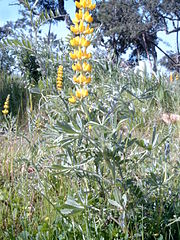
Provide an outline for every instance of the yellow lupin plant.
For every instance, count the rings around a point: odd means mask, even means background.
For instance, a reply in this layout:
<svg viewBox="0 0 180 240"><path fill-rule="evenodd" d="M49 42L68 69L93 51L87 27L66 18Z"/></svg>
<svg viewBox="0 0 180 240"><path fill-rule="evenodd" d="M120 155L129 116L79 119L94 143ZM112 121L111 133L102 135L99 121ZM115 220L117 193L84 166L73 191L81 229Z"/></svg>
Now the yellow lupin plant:
<svg viewBox="0 0 180 240"><path fill-rule="evenodd" d="M9 113L9 103L10 95L8 95L4 104L4 109L2 111L3 114L6 115Z"/></svg>
<svg viewBox="0 0 180 240"><path fill-rule="evenodd" d="M62 90L63 82L63 66L60 65L58 68L57 74L56 85L57 90L60 91Z"/></svg>
<svg viewBox="0 0 180 240"><path fill-rule="evenodd" d="M69 102L71 103L75 103L77 98L78 99L82 99L88 96L88 90L84 86L91 82L91 78L90 74L92 69L92 67L88 62L88 60L92 57L91 53L87 53L87 48L90 46L91 42L88 38L87 35L92 34L94 30L93 28L90 28L90 23L92 23L93 19L89 11L95 10L96 4L92 4L92 0L80 0L79 2L75 0L76 9L77 7L78 11L75 15L75 17L73 20L74 25L70 27L71 30L74 35L74 36L70 41L71 46L74 48L74 51L69 54L71 59L75 61L73 65L72 66L73 71L75 71L75 74L73 78L74 83L79 84L80 88L76 90L76 95L69 98Z"/></svg>

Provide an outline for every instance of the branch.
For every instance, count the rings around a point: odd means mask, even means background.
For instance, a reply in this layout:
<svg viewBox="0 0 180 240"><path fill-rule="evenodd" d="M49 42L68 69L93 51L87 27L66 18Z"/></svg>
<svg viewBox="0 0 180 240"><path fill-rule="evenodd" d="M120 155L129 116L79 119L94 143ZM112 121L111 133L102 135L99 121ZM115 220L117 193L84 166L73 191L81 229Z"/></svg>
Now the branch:
<svg viewBox="0 0 180 240"><path fill-rule="evenodd" d="M170 31L167 31L166 29L166 34L168 34L168 35L172 33L174 33L180 31L180 27L174 29Z"/></svg>
<svg viewBox="0 0 180 240"><path fill-rule="evenodd" d="M152 41L150 39L149 41L156 47L168 58L176 65L178 64L169 56L169 55L156 44Z"/></svg>

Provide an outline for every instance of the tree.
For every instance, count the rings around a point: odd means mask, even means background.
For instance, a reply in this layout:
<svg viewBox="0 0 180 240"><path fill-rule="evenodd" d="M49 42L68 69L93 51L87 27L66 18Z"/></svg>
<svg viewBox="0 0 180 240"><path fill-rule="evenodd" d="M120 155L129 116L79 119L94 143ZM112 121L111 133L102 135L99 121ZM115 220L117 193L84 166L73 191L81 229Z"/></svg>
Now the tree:
<svg viewBox="0 0 180 240"><path fill-rule="evenodd" d="M156 71L157 57L156 49L158 48L170 59L172 58L158 46L159 40L157 36L157 32L164 31L168 34L176 33L177 50L176 63L176 67L178 67L180 59L179 48L180 15L180 1L158 0L148 0L150 1L142 0L103 0L98 2L95 15L94 14L95 23L101 26L97 38L98 44L113 52L117 59L119 58L121 54L126 52L129 47L132 51L129 60L138 59L141 57L147 58L150 60L152 55L154 61L153 70Z"/></svg>
<svg viewBox="0 0 180 240"><path fill-rule="evenodd" d="M170 65L172 64L174 69L175 69L180 72L180 55L179 42L180 22L180 1L175 0L171 1L167 0L153 0L147 1L143 0L142 2L144 9L144 13L145 13L147 17L151 17L152 21L155 25L159 24L159 27L158 31L164 31L168 35L174 33L176 33L176 43L177 53L171 57L170 55L166 54L166 56L163 60L164 62L165 58L169 59L165 61L171 61Z"/></svg>
<svg viewBox="0 0 180 240"><path fill-rule="evenodd" d="M149 19L144 19L142 12L142 6L140 1L122 0L112 0L104 1L98 1L97 10L94 17L96 23L101 25L97 40L100 45L104 47L114 51L114 54L117 60L122 53L126 53L127 49L130 48L132 49L132 53L130 57L131 61L134 57L139 60L140 56L142 56L150 59L150 54L154 59L154 69L156 72L156 62L157 56L155 47L152 43L157 41L156 26L153 25Z"/></svg>

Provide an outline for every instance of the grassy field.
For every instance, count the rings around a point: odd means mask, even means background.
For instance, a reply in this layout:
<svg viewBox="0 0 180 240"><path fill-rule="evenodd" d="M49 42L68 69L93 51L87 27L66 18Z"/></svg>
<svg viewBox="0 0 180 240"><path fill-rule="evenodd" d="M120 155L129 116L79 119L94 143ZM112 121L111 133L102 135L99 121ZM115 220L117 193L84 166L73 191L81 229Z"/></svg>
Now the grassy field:
<svg viewBox="0 0 180 240"><path fill-rule="evenodd" d="M180 81L169 82L168 77L142 78L129 72L124 72L117 66L103 62L94 64L93 80L90 85L89 96L83 100L72 105L68 103L69 91L71 84L70 75L64 66L63 90L59 93L54 88L47 94L42 93L32 94L33 98L18 85L16 88L7 84L7 88L1 85L1 109L6 97L10 92L10 113L7 117L1 116L0 133L0 239L6 240L13 239L100 239L141 239L176 240L180 239L180 171L179 173L180 122L165 124L162 119L163 113L173 113L180 114ZM1 83L5 79L1 75ZM33 101L33 110L30 102Z"/></svg>

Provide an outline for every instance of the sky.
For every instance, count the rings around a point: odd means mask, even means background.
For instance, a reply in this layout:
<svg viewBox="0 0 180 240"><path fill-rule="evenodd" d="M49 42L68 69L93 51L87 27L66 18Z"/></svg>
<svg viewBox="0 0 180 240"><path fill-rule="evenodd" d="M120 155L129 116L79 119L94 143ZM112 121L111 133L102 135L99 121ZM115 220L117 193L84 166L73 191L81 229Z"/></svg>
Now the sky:
<svg viewBox="0 0 180 240"><path fill-rule="evenodd" d="M21 15L17 12L23 7L16 5L18 1L14 0L0 0L0 26L2 26L8 21L13 21L17 20L20 16ZM167 52L171 50L177 51L176 50L176 41L175 34L166 35L163 31L157 34L163 41L159 44L160 47ZM66 27L66 26L65 22L61 21L58 25L53 25L52 30L55 34L56 33L59 38L65 38L65 37L69 32L69 31ZM74 17L75 11L75 6L73 0L65 0L65 8L72 18ZM164 55L157 49L158 57L158 61ZM47 28L44 30L47 31Z"/></svg>

